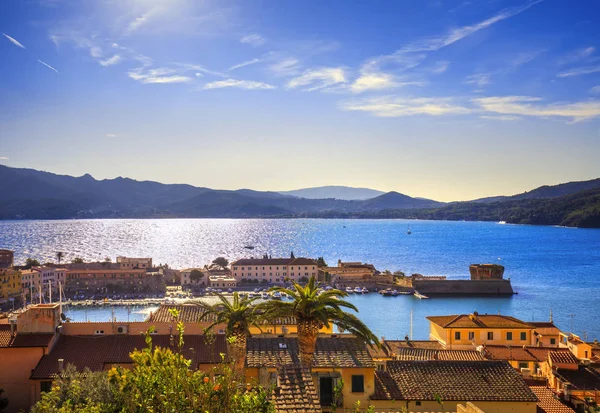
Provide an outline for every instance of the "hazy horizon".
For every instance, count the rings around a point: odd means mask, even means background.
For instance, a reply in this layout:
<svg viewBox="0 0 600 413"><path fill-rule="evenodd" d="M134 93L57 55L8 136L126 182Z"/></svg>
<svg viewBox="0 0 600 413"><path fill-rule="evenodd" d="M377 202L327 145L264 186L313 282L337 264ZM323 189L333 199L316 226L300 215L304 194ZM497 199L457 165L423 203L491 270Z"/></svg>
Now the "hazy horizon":
<svg viewBox="0 0 600 413"><path fill-rule="evenodd" d="M502 0L487 2L425 0L398 2L371 1L344 3L308 1L279 3L248 1L137 0L80 2L71 0L0 1L0 162L12 167L26 167L79 177L87 172L98 179L121 177L223 189L286 190L333 185L368 188L443 201L454 201L521 193L541 186L600 177L600 30L598 6L591 2L576 5L540 0Z"/></svg>

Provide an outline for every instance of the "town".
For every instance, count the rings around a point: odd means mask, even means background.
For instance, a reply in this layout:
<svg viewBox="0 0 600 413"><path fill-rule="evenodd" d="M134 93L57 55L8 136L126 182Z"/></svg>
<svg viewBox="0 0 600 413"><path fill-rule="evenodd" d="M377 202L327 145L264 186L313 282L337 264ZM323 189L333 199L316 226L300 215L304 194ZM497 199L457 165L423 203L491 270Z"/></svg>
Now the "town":
<svg viewBox="0 0 600 413"><path fill-rule="evenodd" d="M527 322L505 314L457 314L428 316L429 340L393 340L365 335L360 322L341 321L347 332L335 332L332 324L319 324L315 335L314 352L307 363L301 327L297 317L270 317L248 327L241 352L229 339L231 331L225 319L207 307L192 301L165 301L143 321L133 322L118 321L86 322L66 320L62 308L67 301L88 300L114 303L120 300L162 298L167 294L188 298L213 293L226 300L220 291L239 301L238 291L258 291L258 286L292 285L317 291L317 296L335 287L341 289L340 298L360 285L367 290L410 291L414 283L427 277L377 271L372 264L339 261L337 266L329 267L322 258L314 259L295 257L292 252L289 258L244 258L230 263L223 256L202 267L177 270L164 265L154 266L151 258L117 257L115 263L110 261L87 263L79 258L63 264L64 254L57 253L57 262L41 265L30 258L25 266L14 266L14 251L0 250L0 283L4 307L10 310L0 321L0 387L8 401L7 412L27 411L52 389L52 383L66 370L101 372L117 367L132 368L131 352L145 348L147 331L156 346L179 351L190 362L190 370L207 371L228 359L238 368L246 382L274 388L272 399L276 412L321 412L344 411L399 412L530 413L595 412L600 401L600 343L584 339L555 325L552 319ZM503 279L499 266L477 265L471 268L472 279L479 281ZM184 326L184 348L175 344L178 326Z"/></svg>

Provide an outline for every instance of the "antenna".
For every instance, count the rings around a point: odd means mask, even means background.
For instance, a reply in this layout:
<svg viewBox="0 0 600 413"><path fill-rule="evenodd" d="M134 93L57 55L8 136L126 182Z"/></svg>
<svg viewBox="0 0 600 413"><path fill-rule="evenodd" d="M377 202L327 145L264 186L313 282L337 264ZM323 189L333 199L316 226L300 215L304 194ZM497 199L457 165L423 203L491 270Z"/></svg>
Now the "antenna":
<svg viewBox="0 0 600 413"><path fill-rule="evenodd" d="M575 316L575 314L571 313L570 315L569 313L569 317L571 318L570 326L571 334L573 334L573 329L574 329L573 325L573 321Z"/></svg>
<svg viewBox="0 0 600 413"><path fill-rule="evenodd" d="M553 320L553 314L551 306L550 309L550 320L549 320L552 324Z"/></svg>

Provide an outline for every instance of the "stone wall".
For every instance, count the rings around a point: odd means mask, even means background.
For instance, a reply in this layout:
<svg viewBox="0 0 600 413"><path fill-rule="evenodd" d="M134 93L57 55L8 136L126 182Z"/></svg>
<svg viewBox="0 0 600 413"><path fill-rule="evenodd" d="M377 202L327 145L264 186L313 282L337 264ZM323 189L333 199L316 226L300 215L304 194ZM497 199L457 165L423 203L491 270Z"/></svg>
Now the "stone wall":
<svg viewBox="0 0 600 413"><path fill-rule="evenodd" d="M427 295L509 295L514 294L510 280L467 280L429 280L424 279L420 280L413 280L413 287L420 293Z"/></svg>

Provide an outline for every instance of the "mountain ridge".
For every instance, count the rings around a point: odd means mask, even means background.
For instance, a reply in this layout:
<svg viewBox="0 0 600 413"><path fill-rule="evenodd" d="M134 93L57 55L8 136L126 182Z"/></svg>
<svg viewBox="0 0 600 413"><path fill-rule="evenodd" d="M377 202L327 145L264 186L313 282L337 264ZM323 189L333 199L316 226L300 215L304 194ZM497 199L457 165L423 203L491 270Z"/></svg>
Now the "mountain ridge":
<svg viewBox="0 0 600 413"><path fill-rule="evenodd" d="M373 198L385 194L385 192L369 188L344 186L338 185L331 185L325 186L303 188L294 190L282 191L277 191L282 194L300 197L310 199L330 199L328 198L343 200L364 200Z"/></svg>

